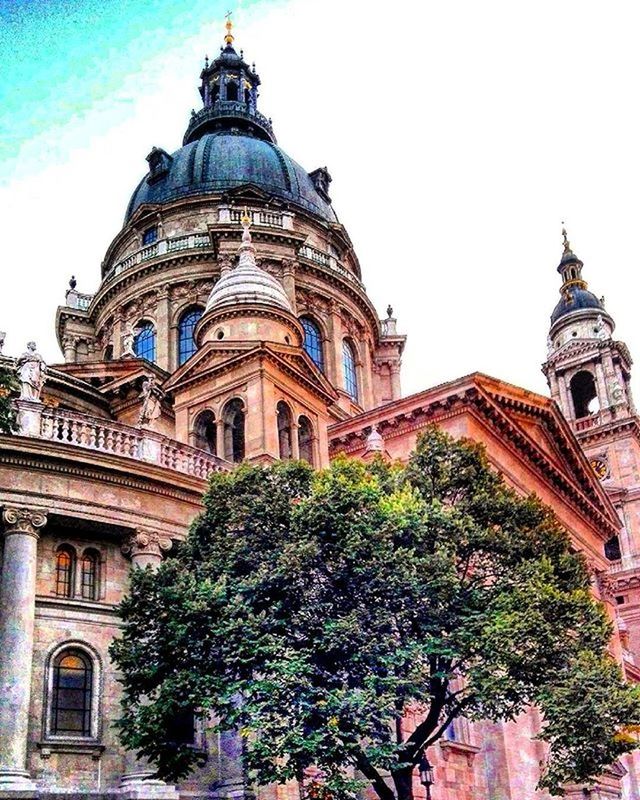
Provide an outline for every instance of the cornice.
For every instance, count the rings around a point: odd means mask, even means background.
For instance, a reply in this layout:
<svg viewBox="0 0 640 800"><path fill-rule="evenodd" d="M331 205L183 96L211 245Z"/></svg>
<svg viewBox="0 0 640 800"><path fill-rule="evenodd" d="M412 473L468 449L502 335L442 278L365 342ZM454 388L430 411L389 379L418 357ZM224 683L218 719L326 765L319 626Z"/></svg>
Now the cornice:
<svg viewBox="0 0 640 800"><path fill-rule="evenodd" d="M575 432L576 437L581 444L587 446L610 439L620 438L631 435L640 444L640 421L636 415L633 415L599 425L592 428Z"/></svg>
<svg viewBox="0 0 640 800"><path fill-rule="evenodd" d="M40 472L46 472L105 483L173 499L190 504L199 505L208 481L171 470L167 470L150 463L54 441L35 439L11 435L0 435L0 464Z"/></svg>

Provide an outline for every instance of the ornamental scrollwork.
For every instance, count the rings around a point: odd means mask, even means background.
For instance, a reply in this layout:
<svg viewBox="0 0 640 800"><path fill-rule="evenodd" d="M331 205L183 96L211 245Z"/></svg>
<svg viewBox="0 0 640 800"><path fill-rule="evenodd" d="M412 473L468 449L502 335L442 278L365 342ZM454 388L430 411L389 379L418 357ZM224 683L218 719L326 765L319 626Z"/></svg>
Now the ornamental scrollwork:
<svg viewBox="0 0 640 800"><path fill-rule="evenodd" d="M17 533L21 533L37 537L39 529L45 526L47 521L47 516L46 512L26 508L6 507L2 513L2 517L5 527L4 535Z"/></svg>

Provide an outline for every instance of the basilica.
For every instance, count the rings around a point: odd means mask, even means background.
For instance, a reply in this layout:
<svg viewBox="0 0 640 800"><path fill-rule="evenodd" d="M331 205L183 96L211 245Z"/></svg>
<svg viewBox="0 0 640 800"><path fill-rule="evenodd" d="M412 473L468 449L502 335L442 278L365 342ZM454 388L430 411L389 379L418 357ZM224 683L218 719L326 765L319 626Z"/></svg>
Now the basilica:
<svg viewBox="0 0 640 800"><path fill-rule="evenodd" d="M2 566L0 588L0 798L63 798L130 799L243 798L257 791L245 785L236 739L200 725L185 733L206 758L205 765L177 787L154 779L152 766L121 747L113 723L119 713L119 683L107 651L120 626L116 610L134 568L157 565L183 539L199 511L208 476L240 462L269 463L279 459L303 459L320 469L341 453L357 458L407 459L422 428L431 424L484 443L491 463L517 491L536 494L553 509L592 568L594 596L604 603L616 631L610 647L631 682L640 680L640 424L630 391L631 358L626 345L614 338L615 322L600 298L588 289L581 262L564 233L558 269L560 297L551 315L544 366L550 396L542 396L478 372L404 397L399 380L405 340L389 307L381 317L365 291L358 256L331 203L331 175L324 165L308 171L279 148L272 123L258 108L260 77L236 48L229 21L219 57L205 63L200 75L201 108L191 113L181 146L172 152L154 146L126 208L123 225L105 252L96 294L84 294L72 279L54 323L63 361L46 365L33 342L22 353L0 355L0 365L15 372L20 383L17 433L0 436L0 490ZM548 800L549 795L536 789L544 746L536 738L541 719L534 708L517 720L500 724L459 719L428 753L435 770L432 800ZM622 758L588 786L566 786L567 798L640 800L640 755ZM297 797L290 786L257 790L267 800ZM426 797L416 777L416 798Z"/></svg>

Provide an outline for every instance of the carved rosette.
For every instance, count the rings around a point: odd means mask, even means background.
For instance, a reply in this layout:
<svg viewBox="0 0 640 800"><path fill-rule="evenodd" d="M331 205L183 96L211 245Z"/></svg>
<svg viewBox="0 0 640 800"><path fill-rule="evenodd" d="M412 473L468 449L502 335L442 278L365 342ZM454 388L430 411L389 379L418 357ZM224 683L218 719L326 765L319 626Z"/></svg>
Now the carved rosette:
<svg viewBox="0 0 640 800"><path fill-rule="evenodd" d="M161 560L163 552L169 551L172 546L172 542L171 538L158 532L145 529L139 529L122 544L121 549L123 554L129 556L134 563L141 561L149 562Z"/></svg>
<svg viewBox="0 0 640 800"><path fill-rule="evenodd" d="M17 534L28 535L39 538L39 529L45 526L47 521L47 514L41 511L26 508L6 507L2 513L2 519L5 527L4 534L6 536Z"/></svg>

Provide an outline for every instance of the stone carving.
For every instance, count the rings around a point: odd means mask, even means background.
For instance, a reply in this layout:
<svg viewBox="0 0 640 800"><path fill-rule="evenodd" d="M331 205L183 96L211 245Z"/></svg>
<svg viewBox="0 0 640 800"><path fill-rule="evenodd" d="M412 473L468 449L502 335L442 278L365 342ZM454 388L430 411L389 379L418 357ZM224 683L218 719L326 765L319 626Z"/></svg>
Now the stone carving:
<svg viewBox="0 0 640 800"><path fill-rule="evenodd" d="M121 336L122 344L122 356L131 356L136 357L136 354L134 350L134 345L135 339L138 333L138 329L133 326L129 321L125 325L124 330Z"/></svg>
<svg viewBox="0 0 640 800"><path fill-rule="evenodd" d="M603 318L600 313L597 318L596 326L595 326L597 338L601 340L607 340L608 336L607 332Z"/></svg>
<svg viewBox="0 0 640 800"><path fill-rule="evenodd" d="M611 398L614 404L617 405L621 404L624 400L624 392L622 386L618 380L613 380L609 385L609 390Z"/></svg>
<svg viewBox="0 0 640 800"><path fill-rule="evenodd" d="M21 386L20 400L39 402L43 386L46 380L46 367L43 357L37 352L36 343L32 341L27 344L27 351L20 356L16 363L16 370Z"/></svg>
<svg viewBox="0 0 640 800"><path fill-rule="evenodd" d="M5 343L6 333L1 331L0 332L0 356L2 353L2 351Z"/></svg>
<svg viewBox="0 0 640 800"><path fill-rule="evenodd" d="M26 508L6 507L2 513L2 517L5 527L5 535L13 533L22 533L34 536L38 536L38 529L44 527L47 521L47 516L46 512Z"/></svg>
<svg viewBox="0 0 640 800"><path fill-rule="evenodd" d="M150 425L154 421L161 415L161 390L157 387L155 377L150 377L143 381L140 397L143 401L138 420L138 424L142 426Z"/></svg>
<svg viewBox="0 0 640 800"><path fill-rule="evenodd" d="M605 571L596 569L594 572L595 580L601 597L603 601L608 601L612 603L614 602L615 588L615 582L611 576Z"/></svg>
<svg viewBox="0 0 640 800"><path fill-rule="evenodd" d="M138 529L135 533L131 534L121 547L122 554L129 556L134 560L139 557L144 556L149 556L157 558L161 558L163 552L169 551L172 546L172 541L170 537L151 530L143 529Z"/></svg>
<svg viewBox="0 0 640 800"><path fill-rule="evenodd" d="M366 441L366 452L384 452L384 441L382 436L379 432L376 424L374 424L371 429Z"/></svg>

